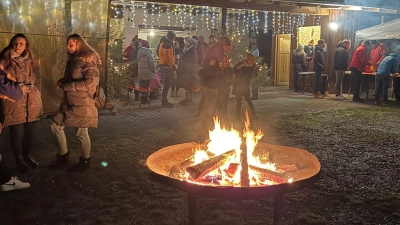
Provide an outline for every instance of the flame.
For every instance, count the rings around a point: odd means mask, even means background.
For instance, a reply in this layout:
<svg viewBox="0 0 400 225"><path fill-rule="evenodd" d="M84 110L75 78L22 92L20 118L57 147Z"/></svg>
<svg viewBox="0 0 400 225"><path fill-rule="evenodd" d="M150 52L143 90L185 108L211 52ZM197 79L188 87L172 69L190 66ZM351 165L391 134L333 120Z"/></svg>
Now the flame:
<svg viewBox="0 0 400 225"><path fill-rule="evenodd" d="M253 131L250 126L251 125L247 110L246 109L245 116L246 114L245 126L243 132L243 139L238 131L232 128L222 127L220 120L216 117L214 119L215 129L209 132L210 141L207 145L207 149L198 149L194 150L193 163L192 165L196 165L217 156L219 156L232 150L236 153L232 155L218 168L207 174L201 182L192 180L186 171L184 176L188 182L191 182L202 185L225 186L241 186L241 179L243 166L241 160L240 154L242 150L246 151L247 159L247 164L262 169L274 172L274 174L280 174L275 164L268 161L268 154L263 156L255 156L254 152L260 139L264 136L262 130ZM250 186L260 186L278 184L274 180L266 179L258 174L258 172L248 168L248 177L250 181ZM289 177L284 181L289 183L293 182L293 178ZM233 173L230 171L230 167L236 169ZM246 149L241 149L243 141Z"/></svg>

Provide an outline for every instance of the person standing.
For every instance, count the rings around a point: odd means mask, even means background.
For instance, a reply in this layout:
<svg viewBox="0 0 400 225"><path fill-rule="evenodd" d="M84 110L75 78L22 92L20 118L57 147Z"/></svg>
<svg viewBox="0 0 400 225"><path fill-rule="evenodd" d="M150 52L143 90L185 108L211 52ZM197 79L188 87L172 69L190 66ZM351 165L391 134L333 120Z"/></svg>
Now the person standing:
<svg viewBox="0 0 400 225"><path fill-rule="evenodd" d="M227 90L232 71L229 67L229 61L225 53L229 50L231 43L230 39L227 37L220 37L217 43L206 53L203 70L199 73L202 85L202 97L204 102L202 111L201 112L201 122L202 126L197 140L202 143L208 138L208 131L213 129L212 128L213 117L218 115L220 118L226 115L220 115L225 113L223 109L227 103L229 99L224 97L226 94L221 93L228 93ZM227 94L228 98L229 94Z"/></svg>
<svg viewBox="0 0 400 225"><path fill-rule="evenodd" d="M59 149L56 162L49 166L50 169L56 168L63 166L69 162L69 152L67 146L66 137L64 131L65 127L72 127L76 128L76 136L80 142L81 152L79 159L79 163L70 168L68 172L79 172L90 168L91 153L91 143L88 131L89 127L97 128L98 124L98 112L93 99L97 87L99 83L99 72L97 65L102 63L96 51L92 49L80 35L76 34L72 34L67 39L68 61L67 60L64 76L57 83L57 88L64 90L64 98L61 104L58 112L54 117L51 129L59 145Z"/></svg>
<svg viewBox="0 0 400 225"><path fill-rule="evenodd" d="M304 51L304 46L299 43L298 42L298 47L297 49L293 51L292 58L293 69L294 73L293 82L293 88L295 92L299 92L300 86L299 81L299 77L298 73L306 70L306 55Z"/></svg>
<svg viewBox="0 0 400 225"><path fill-rule="evenodd" d="M185 106L193 103L193 94L195 82L195 70L198 65L198 56L197 49L195 44L195 40L191 38L187 38L186 45L183 51L182 59L180 59L179 70L179 76L177 82L177 86L185 88L185 99L179 102L180 104Z"/></svg>
<svg viewBox="0 0 400 225"><path fill-rule="evenodd" d="M0 118L4 118L3 125L10 127L10 136L11 148L15 158L18 171L25 173L30 169L38 166L37 162L31 158L30 153L33 146L34 135L36 131L37 122L42 114L42 105L40 89L41 85L41 78L35 71L35 65L33 55L30 49L30 44L27 38L24 34L17 34L12 37L9 44L0 54L0 63L4 69L9 73L11 79L18 83L23 83L31 89L19 100L14 102L6 101L1 101L0 114Z"/></svg>
<svg viewBox="0 0 400 225"><path fill-rule="evenodd" d="M376 72L378 68L381 61L389 54L389 50L387 46L386 45L375 40L371 40L373 41L370 41L371 47L372 48L370 54L370 60L373 64L375 70Z"/></svg>
<svg viewBox="0 0 400 225"><path fill-rule="evenodd" d="M162 94L162 106L165 107L169 107L169 108L173 107L173 104L168 101L168 92L172 84L173 78L174 80L175 62L175 56L173 47L173 43L176 37L176 34L172 31L168 31L167 34L166 39L160 44L159 53L159 63L164 80L164 82Z"/></svg>
<svg viewBox="0 0 400 225"><path fill-rule="evenodd" d="M138 59L138 75L140 87L148 89L150 85L150 81L154 79L155 79L155 71L156 73L154 59L152 52L148 49L149 47L149 43L144 41L141 42L139 42ZM142 104L147 104L148 100L147 96L143 96L140 100Z"/></svg>
<svg viewBox="0 0 400 225"><path fill-rule="evenodd" d="M335 91L336 99L340 100L344 100L346 99L342 94L342 87L343 79L345 75L345 72L348 68L349 60L349 56L347 50L348 49L350 48L351 44L350 40L345 39L345 40L339 42L337 46L337 48L334 55L334 67L336 78L335 87Z"/></svg>
<svg viewBox="0 0 400 225"><path fill-rule="evenodd" d="M30 91L29 88L22 83L17 83L7 79L7 73L3 69L0 63L0 99L3 99L3 101L7 101L14 102L18 101L26 94ZM0 153L0 187L1 191L9 191L27 188L31 185L29 183L20 181L17 177L12 177L10 172L8 168L2 163L2 157ZM1 137L2 126L0 122L0 135ZM0 138L0 141L2 141L2 138Z"/></svg>
<svg viewBox="0 0 400 225"><path fill-rule="evenodd" d="M233 72L235 76L234 81L233 90L234 96L235 94L237 104L236 105L236 117L240 119L242 114L241 109L242 98L245 99L251 111L253 118L257 118L254 108L253 104L250 97L250 90L251 80L254 76L255 60L255 56L250 53L246 53L246 58L243 62L239 62L234 68L233 66Z"/></svg>
<svg viewBox="0 0 400 225"><path fill-rule="evenodd" d="M126 48L125 49L123 53L124 58L126 58L126 61L129 62L136 60L137 56L138 45L137 40L138 42L138 35L135 35L135 36L131 41L130 45Z"/></svg>
<svg viewBox="0 0 400 225"><path fill-rule="evenodd" d="M198 63L199 65L203 65L205 57L206 52L209 48L208 44L206 42L205 44L204 38L203 36L199 36L198 48L197 52L198 50Z"/></svg>
<svg viewBox="0 0 400 225"><path fill-rule="evenodd" d="M363 41L362 45L357 48L354 52L351 60L350 67L352 79L351 80L351 86L353 90L353 98L352 100L356 102L364 102L364 100L360 98L359 93L360 95L360 90L362 77L362 73L367 65L368 65L368 61L367 57L368 47L370 47L370 42L368 41Z"/></svg>
<svg viewBox="0 0 400 225"><path fill-rule="evenodd" d="M325 96L321 94L321 91L325 90L325 88L322 88L322 82L321 77L322 73L324 70L324 66L323 53L322 55L323 50L326 46L325 40L323 39L322 39L318 41L318 45L315 47L313 60L314 64L314 70L315 74L314 79L314 98L323 99L324 97Z"/></svg>
<svg viewBox="0 0 400 225"><path fill-rule="evenodd" d="M375 104L380 104L379 98L382 94L383 98L383 104L386 105L388 104L388 94L389 82L391 77L390 75L396 73L398 68L399 62L399 57L398 53L391 53L390 55L385 57L380 63L378 69L376 73L376 77L375 98Z"/></svg>

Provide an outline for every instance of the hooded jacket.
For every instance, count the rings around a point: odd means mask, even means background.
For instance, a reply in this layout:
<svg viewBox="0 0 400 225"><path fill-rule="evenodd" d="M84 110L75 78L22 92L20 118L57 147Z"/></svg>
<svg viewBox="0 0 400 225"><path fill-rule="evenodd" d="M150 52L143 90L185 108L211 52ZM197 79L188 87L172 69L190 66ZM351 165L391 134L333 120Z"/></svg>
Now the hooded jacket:
<svg viewBox="0 0 400 225"><path fill-rule="evenodd" d="M370 61L372 61L373 65L376 71L377 67L378 69L379 63L377 62L381 62L385 57L389 51L388 47L384 44L383 43L379 43L379 44L376 48L371 50L370 55Z"/></svg>
<svg viewBox="0 0 400 225"><path fill-rule="evenodd" d="M314 71L316 72L320 72L324 71L324 67L323 54L322 56L323 49L321 47L317 46L315 48L313 60L314 64Z"/></svg>
<svg viewBox="0 0 400 225"><path fill-rule="evenodd" d="M298 71L301 70L305 70L306 68L306 54L303 49L300 48L293 51L292 58L293 69Z"/></svg>
<svg viewBox="0 0 400 225"><path fill-rule="evenodd" d="M171 41L166 38L159 46L159 64L165 67L174 67L175 63L175 56L173 47Z"/></svg>
<svg viewBox="0 0 400 225"><path fill-rule="evenodd" d="M367 52L368 51L366 46L365 45L361 45L354 51L350 65L350 67L356 68L358 71L362 72L367 65L368 65Z"/></svg>
<svg viewBox="0 0 400 225"><path fill-rule="evenodd" d="M340 42L337 46L337 48L334 55L334 70L347 70L348 68L349 60L349 56L347 50L343 44L343 43Z"/></svg>
<svg viewBox="0 0 400 225"><path fill-rule="evenodd" d="M154 59L152 54L150 50L146 48L142 47L140 47L138 53L138 78L142 80L150 80L154 79L155 70Z"/></svg>
<svg viewBox="0 0 400 225"><path fill-rule="evenodd" d="M42 114L42 103L40 90L41 82L41 78L35 72L34 63L27 52L24 56L18 55L14 50L10 50L11 58L11 65L5 65L5 60L0 60L0 63L17 83L31 84L31 91L23 96L20 100L13 102L5 100L1 100L0 117L0 122L4 122L3 126L9 126L29 122L38 121Z"/></svg>
<svg viewBox="0 0 400 225"><path fill-rule="evenodd" d="M377 76L390 76L391 72L392 74L396 73L397 70L399 65L399 55L395 54L396 53L391 53L383 59L379 65L378 69L376 73Z"/></svg>
<svg viewBox="0 0 400 225"><path fill-rule="evenodd" d="M59 110L53 119L54 122L62 126L84 128L94 127L96 128L98 124L98 112L93 99L93 96L99 83L99 72L97 65L98 58L94 54L90 57L85 58L72 56L67 60L62 86L64 93L64 98Z"/></svg>

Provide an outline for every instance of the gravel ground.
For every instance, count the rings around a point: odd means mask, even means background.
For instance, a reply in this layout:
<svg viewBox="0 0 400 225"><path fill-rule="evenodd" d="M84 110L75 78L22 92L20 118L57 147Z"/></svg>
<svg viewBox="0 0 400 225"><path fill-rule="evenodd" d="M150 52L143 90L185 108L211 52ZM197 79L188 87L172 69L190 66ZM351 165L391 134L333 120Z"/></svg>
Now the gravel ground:
<svg viewBox="0 0 400 225"><path fill-rule="evenodd" d="M399 177L400 171L399 154L400 120L398 106L338 110L313 114L269 118L262 115L256 123L266 134L262 141L306 149L317 156L321 163L322 171L319 181L309 188L285 196L284 223L288 225L312 224L355 225L400 224L400 186ZM179 225L187 224L187 206L185 193L170 188L156 182L150 177L144 162L150 154L165 146L194 140L197 126L196 117L182 121L175 121L162 127L150 127L144 131L135 130L123 135L93 137L93 156L92 167L88 172L81 174L68 174L65 170L51 171L41 167L33 171L28 175L21 175L21 180L29 180L32 186L27 190L4 193L0 193L0 225L29 224L125 224L150 225ZM251 225L272 224L272 199L262 199L247 201L228 201L200 198L199 204L200 216L200 225ZM45 138L40 142L35 156L44 166L52 161L55 144ZM78 145L75 141L70 144L73 162L78 160ZM9 161L9 166L13 167L11 154L5 154L5 159ZM102 161L108 161L108 167L99 166ZM73 133L69 132L66 137L73 141Z"/></svg>

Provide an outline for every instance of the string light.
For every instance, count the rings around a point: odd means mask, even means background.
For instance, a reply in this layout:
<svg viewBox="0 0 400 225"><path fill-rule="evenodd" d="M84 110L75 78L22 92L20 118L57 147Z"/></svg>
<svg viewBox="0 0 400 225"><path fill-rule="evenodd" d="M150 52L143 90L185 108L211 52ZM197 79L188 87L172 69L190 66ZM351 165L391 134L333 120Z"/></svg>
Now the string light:
<svg viewBox="0 0 400 225"><path fill-rule="evenodd" d="M273 15L273 36L275 36L275 23L276 13L274 10Z"/></svg>
<svg viewBox="0 0 400 225"><path fill-rule="evenodd" d="M145 1L143 4L143 24L146 29L147 27L147 4Z"/></svg>
<svg viewBox="0 0 400 225"><path fill-rule="evenodd" d="M267 33L268 31L268 12L264 12L265 21L264 28L264 32Z"/></svg>
<svg viewBox="0 0 400 225"><path fill-rule="evenodd" d="M171 26L171 20L170 11L170 7L168 4L166 11L167 16L167 20L168 26Z"/></svg>
<svg viewBox="0 0 400 225"><path fill-rule="evenodd" d="M151 28L154 28L153 23L154 25L154 18L155 10L154 12L155 7L154 2L151 7Z"/></svg>

